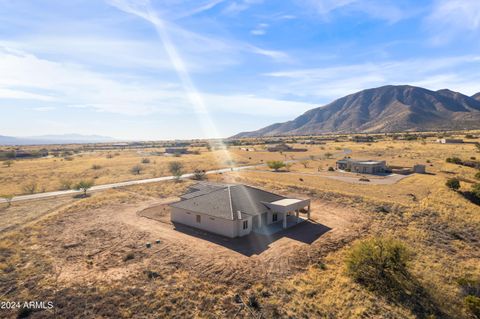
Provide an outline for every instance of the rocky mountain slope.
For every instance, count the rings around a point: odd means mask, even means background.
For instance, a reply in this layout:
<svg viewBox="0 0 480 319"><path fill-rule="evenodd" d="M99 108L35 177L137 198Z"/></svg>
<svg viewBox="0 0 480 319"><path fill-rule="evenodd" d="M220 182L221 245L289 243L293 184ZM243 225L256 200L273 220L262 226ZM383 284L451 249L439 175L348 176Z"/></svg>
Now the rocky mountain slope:
<svg viewBox="0 0 480 319"><path fill-rule="evenodd" d="M233 137L251 137L285 135L303 135L329 133L390 132L440 130L467 129L480 129L480 94L470 97L463 94L446 89L434 91L418 87L405 85L397 86L390 85L377 88L367 89L338 99L327 105L310 110L291 121L271 125L256 131L240 133Z"/></svg>

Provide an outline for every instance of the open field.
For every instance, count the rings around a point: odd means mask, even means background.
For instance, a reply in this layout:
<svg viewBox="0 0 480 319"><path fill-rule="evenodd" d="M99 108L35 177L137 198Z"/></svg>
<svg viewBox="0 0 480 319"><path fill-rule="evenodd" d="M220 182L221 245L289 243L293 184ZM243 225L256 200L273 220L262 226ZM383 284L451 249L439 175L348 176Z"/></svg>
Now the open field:
<svg viewBox="0 0 480 319"><path fill-rule="evenodd" d="M55 191L65 189L83 179L93 180L97 185L171 175L168 168L169 163L177 161L183 164L185 172L191 172L195 169L207 170L262 163L273 160L281 160L285 161L302 160L291 165L289 169L292 172L313 172L326 171L328 167L335 167L335 161L343 156L343 149L352 150L352 157L386 160L390 165L410 167L415 164L426 164L428 171L433 173L452 172L463 178L471 178L472 169L446 163L444 158L456 156L467 160L476 152L474 143L480 139L470 140L471 144L448 145L435 143L433 138L426 141L395 141L389 140L370 143L338 142L328 142L324 145L291 144L295 147L308 148L308 152L267 152L264 145L252 146L257 150L252 152L243 151L240 147L230 147L227 153L221 150L209 151L204 148L191 148L199 154L188 154L177 157L158 155L164 149L145 149L106 151L80 152L71 156L27 159L17 159L10 166L0 165L0 194L18 195L28 193L26 186L36 185L34 192ZM142 168L140 174L135 174L130 171L136 164ZM142 163L142 159L148 159L148 163Z"/></svg>
<svg viewBox="0 0 480 319"><path fill-rule="evenodd" d="M176 200L192 181L153 183L103 191L86 198L63 197L14 203L9 208L5 203L0 210L0 273L0 293L2 301L44 300L55 302L55 309L26 313L32 318L68 317L81 318L90 317L143 318L147 317L206 318L230 317L245 318L474 318L465 306L458 280L479 277L480 270L480 207L462 195L475 181L475 169L445 162L445 158L455 156L466 160L480 155L473 144L440 145L427 141L382 141L373 143L329 142L325 145L310 146L307 153L245 152L236 147L229 148L236 163L259 163L274 159L309 158L307 162L294 163L286 173L269 171L264 167L253 170L210 175L211 181L242 182L286 195L312 198L312 220L272 236L253 235L242 239L228 239L171 223L167 203ZM396 294L370 291L347 275L345 261L351 246L360 239L389 235L400 240L413 252L408 267L410 280ZM72 161L62 161L58 158L18 160L10 167L1 167L3 192L22 189L17 186L30 175L36 164L41 168L36 176L39 184L54 186L62 177L79 178L92 173L91 165L97 162L104 174L96 179L96 183L118 181L131 178L129 167L138 163L144 156L133 151L107 159L104 153L81 154ZM426 164L428 174L413 174L392 183L355 183L330 177L342 174L355 178L359 175L326 171L342 154L344 147L353 150L352 157L382 159L393 165L410 166L417 163ZM175 160L182 161L187 169L198 167L209 169L221 165L211 159L218 153L204 150L199 154L172 158L153 156L140 178L153 177L154 169L168 174L167 162ZM453 176L461 179L461 189L456 193L445 186L446 179ZM18 310L0 310L2 317L17 317ZM59 165L60 170L52 170L53 165ZM151 248L144 247L147 242L153 243Z"/></svg>
<svg viewBox="0 0 480 319"><path fill-rule="evenodd" d="M17 159L8 167L0 162L0 194L13 194L17 195L26 193L24 187L32 183L36 184L35 192L55 191L65 189L67 184L73 184L82 179L93 179L97 185L140 179L144 179L171 175L168 168L169 162L179 162L183 164L185 172L191 172L195 169L208 170L228 167L260 163L264 161L285 159L281 154L274 152L261 151L257 152L245 152L233 147L227 156L223 150L209 151L205 149L196 149L200 154L188 154L178 157L158 155L150 155L160 150L151 149L139 150L119 150L114 152L100 151L81 153L64 158L60 157L25 159ZM290 156L304 157L321 154L321 149L317 147L311 147L308 152L295 153ZM140 174L133 174L130 169L139 164L142 169ZM142 159L148 159L150 163L142 163Z"/></svg>

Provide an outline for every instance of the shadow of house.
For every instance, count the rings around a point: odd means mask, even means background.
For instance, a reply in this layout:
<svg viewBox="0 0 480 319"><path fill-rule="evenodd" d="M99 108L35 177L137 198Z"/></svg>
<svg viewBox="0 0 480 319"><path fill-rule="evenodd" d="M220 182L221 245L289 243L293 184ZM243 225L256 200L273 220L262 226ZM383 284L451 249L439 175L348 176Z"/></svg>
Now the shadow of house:
<svg viewBox="0 0 480 319"><path fill-rule="evenodd" d="M317 223L311 220L308 220L291 227L269 235L255 233L251 233L246 236L234 238L230 238L205 231L179 223L173 222L175 229L176 230L188 235L196 237L216 244L237 252L248 257L254 255L258 255L267 250L270 246L270 244L284 237L289 238L306 244L310 244L332 229L322 224Z"/></svg>

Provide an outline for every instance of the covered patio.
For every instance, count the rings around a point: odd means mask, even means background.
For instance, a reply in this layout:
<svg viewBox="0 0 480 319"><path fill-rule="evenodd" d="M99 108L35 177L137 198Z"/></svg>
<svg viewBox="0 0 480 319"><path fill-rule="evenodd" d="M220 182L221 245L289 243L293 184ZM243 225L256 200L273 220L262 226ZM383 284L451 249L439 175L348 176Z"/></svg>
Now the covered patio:
<svg viewBox="0 0 480 319"><path fill-rule="evenodd" d="M292 198L285 198L272 202L261 202L269 209L269 213L264 213L265 217L269 214L281 215L278 222L274 220L272 223L267 222L267 218L258 218L258 224L255 231L261 233L265 232L267 235L295 225L299 223L310 219L310 199L305 200ZM300 217L300 214L305 214L307 217Z"/></svg>
<svg viewBox="0 0 480 319"><path fill-rule="evenodd" d="M280 221L278 222L273 223L266 225L261 226L263 227L258 228L254 228L254 232L258 234L265 235L271 235L279 232L285 229L282 222ZM286 228L289 228L301 223L302 223L308 220L306 218L298 217L298 218L294 215L287 215L287 224Z"/></svg>

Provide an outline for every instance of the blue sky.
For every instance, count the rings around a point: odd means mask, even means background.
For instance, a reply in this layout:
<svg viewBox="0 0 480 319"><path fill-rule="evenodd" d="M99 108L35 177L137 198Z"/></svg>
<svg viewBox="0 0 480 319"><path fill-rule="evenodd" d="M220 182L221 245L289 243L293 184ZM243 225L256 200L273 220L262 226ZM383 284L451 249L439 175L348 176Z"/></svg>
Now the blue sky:
<svg viewBox="0 0 480 319"><path fill-rule="evenodd" d="M309 109L362 89L389 84L411 84L433 89L449 88L470 95L480 91L480 0L424 0L420 1L358 0L197 0L193 1L167 0L106 0L32 1L0 0L0 135L24 136L71 133L107 135L122 139L172 139L226 136L294 118Z"/></svg>

